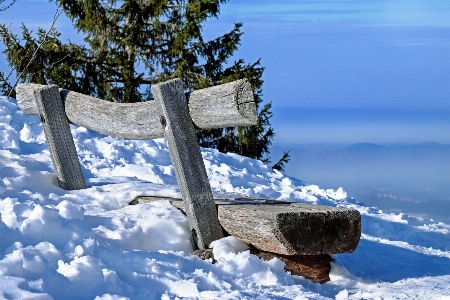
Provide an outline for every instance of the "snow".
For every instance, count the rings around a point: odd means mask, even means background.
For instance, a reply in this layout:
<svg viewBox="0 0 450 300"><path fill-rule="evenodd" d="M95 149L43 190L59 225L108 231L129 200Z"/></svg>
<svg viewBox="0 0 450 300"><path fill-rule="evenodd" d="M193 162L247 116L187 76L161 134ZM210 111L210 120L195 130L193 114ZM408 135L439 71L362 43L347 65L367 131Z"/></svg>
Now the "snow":
<svg viewBox="0 0 450 300"><path fill-rule="evenodd" d="M218 263L214 264L191 255L193 249L187 218L166 200L130 207L129 202L139 195L180 196L167 148L164 139L148 141L125 141L112 138L75 126L71 127L88 189L76 191L65 191L58 186L38 116L25 116L17 107L15 100L2 97L0 101L0 298L11 299L263 299L450 299L450 225L403 214L387 214L374 207L367 207L347 195L344 189L324 189L278 172L273 172L259 161L232 154L223 154L211 149L202 149L202 153L215 197L243 195L357 209L362 215L362 238L355 253L334 255L330 282L320 285L284 271L282 262L277 259L264 261L249 253L245 244L233 237L228 237L211 244Z"/></svg>

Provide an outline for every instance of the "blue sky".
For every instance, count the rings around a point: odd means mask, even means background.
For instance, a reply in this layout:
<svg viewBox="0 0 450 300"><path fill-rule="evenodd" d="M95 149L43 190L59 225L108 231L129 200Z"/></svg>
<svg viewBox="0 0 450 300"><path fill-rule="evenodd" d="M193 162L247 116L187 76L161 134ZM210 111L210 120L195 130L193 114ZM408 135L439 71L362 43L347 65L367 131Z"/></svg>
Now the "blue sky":
<svg viewBox="0 0 450 300"><path fill-rule="evenodd" d="M450 16L450 1L431 1L427 0L389 1L232 1L222 8L223 20L219 20L217 26L221 26L226 22L243 20L245 33L241 49L243 54L253 59L261 57L263 66L267 66L265 95L282 107L326 107L413 109L450 109Z"/></svg>
<svg viewBox="0 0 450 300"><path fill-rule="evenodd" d="M231 29L234 22L244 22L242 42L235 59L243 57L247 62L253 62L260 58L265 67L263 92L265 101L272 101L274 114L273 125L277 134L275 142L285 144L324 142L425 142L432 141L449 143L450 109L450 1L434 0L299 1L281 0L274 1L232 0L222 6L219 18L208 21L204 28L205 37L213 38ZM46 1L32 1L20 0L7 11L0 13L0 23L12 23L11 27L18 33L22 21L30 28L50 26L56 6ZM76 35L68 19L61 15L56 25L66 39L81 41L81 36ZM4 61L0 58L0 69L6 69ZM390 118L382 118L388 109Z"/></svg>
<svg viewBox="0 0 450 300"><path fill-rule="evenodd" d="M209 23L206 31L212 34L229 28L228 23L243 21L245 34L238 55L244 56L249 62L260 58L265 69L264 99L273 102L273 123L277 136L274 143L289 145L304 143L348 143L371 142L381 143L402 142L416 143L432 141L449 144L450 115L450 1L404 0L368 1L231 1L222 7L220 18Z"/></svg>

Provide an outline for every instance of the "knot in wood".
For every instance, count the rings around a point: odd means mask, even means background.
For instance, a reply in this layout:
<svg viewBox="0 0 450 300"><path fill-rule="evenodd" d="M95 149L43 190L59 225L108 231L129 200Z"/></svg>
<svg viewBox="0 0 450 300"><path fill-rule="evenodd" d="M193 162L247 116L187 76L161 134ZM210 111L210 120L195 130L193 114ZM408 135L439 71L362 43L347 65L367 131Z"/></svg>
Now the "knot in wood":
<svg viewBox="0 0 450 300"><path fill-rule="evenodd" d="M164 116L160 116L160 122L162 126L162 127L166 127L166 120Z"/></svg>

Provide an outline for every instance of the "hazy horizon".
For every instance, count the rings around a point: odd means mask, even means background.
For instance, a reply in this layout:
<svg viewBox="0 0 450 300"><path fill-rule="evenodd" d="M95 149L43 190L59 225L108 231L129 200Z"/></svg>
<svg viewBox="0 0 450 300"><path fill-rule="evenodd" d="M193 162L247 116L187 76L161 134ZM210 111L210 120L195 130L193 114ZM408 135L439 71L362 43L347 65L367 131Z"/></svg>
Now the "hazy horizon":
<svg viewBox="0 0 450 300"><path fill-rule="evenodd" d="M404 143L382 144L373 143L339 144L328 143L326 144L305 144L290 148L285 145L277 145L272 147L271 156L273 161L280 157L283 151L290 150L291 160L286 166L285 174L302 180L309 184L316 184L324 189L344 187L350 197L369 206L375 206L386 212L401 212L415 216L433 218L437 221L450 222L450 195L449 191L450 177L450 144L426 143Z"/></svg>
<svg viewBox="0 0 450 300"><path fill-rule="evenodd" d="M274 107L272 122L276 134L273 145L286 145L293 146L297 144L332 143L352 144L357 143L423 143L434 142L446 144L450 143L450 111L440 110L415 110L381 109L341 108L301 108L297 107L285 108Z"/></svg>

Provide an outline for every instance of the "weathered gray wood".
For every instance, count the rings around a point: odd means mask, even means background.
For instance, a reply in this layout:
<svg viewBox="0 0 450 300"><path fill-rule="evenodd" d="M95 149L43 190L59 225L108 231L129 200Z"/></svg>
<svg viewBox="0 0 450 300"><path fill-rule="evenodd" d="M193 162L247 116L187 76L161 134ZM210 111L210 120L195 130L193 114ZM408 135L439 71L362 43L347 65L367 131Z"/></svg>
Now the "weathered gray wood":
<svg viewBox="0 0 450 300"><path fill-rule="evenodd" d="M361 218L358 210L306 204L257 204L253 205L245 204L237 205L221 200L216 200L219 222L226 232L237 237L246 243L260 250L286 255L311 255L343 253L353 252L357 247L361 233ZM139 196L131 204L145 203L160 200L169 200L175 207L184 210L181 199L162 197L153 197Z"/></svg>
<svg viewBox="0 0 450 300"><path fill-rule="evenodd" d="M71 91L61 90L62 97L65 102L65 108L68 119L74 124L114 137L129 140L145 140L159 138L164 136L164 131L160 124L159 117L161 113L159 108L154 101L143 102L139 103L118 103L106 101Z"/></svg>
<svg viewBox="0 0 450 300"><path fill-rule="evenodd" d="M245 79L208 88L194 91L190 94L189 101L189 109L190 115L196 126L203 129L207 129L228 127L253 125L257 124L258 120L256 109L256 104L253 97L253 92L250 83Z"/></svg>
<svg viewBox="0 0 450 300"><path fill-rule="evenodd" d="M262 198L242 197L237 198L226 198L214 199L214 203L217 205L255 205L259 204L272 205L288 205L294 203L292 202ZM170 201L172 205L178 208L183 211L184 211L182 199L178 198L162 196L155 196L141 195L132 200L129 204L132 205L147 203L162 200L166 200Z"/></svg>
<svg viewBox="0 0 450 300"><path fill-rule="evenodd" d="M160 125L159 118L161 114L159 106L153 101L138 103L119 103L109 102L68 90L61 90L61 96L65 104L65 111L70 122L77 125L117 138L137 140L145 140L163 137L164 133ZM201 129L220 128L245 125L257 125L257 118L256 105L253 97L253 93L249 84L245 79L234 82L193 92L190 96L189 106L192 106L191 112L195 118L194 123L197 128ZM17 89L17 97L18 105L25 114L37 114L38 112L35 102L31 96L34 90L43 86L35 84L18 84Z"/></svg>
<svg viewBox="0 0 450 300"><path fill-rule="evenodd" d="M219 206L218 211L220 223L228 233L261 250L276 253L288 255L313 255L352 252L356 249L360 238L361 230L361 222L360 213L356 210L307 204L275 205L240 206L236 205Z"/></svg>
<svg viewBox="0 0 450 300"><path fill-rule="evenodd" d="M52 160L60 187L67 190L85 189L86 185L71 132L70 127L64 112L64 106L57 86L45 86L41 88L35 89L33 95L36 102Z"/></svg>
<svg viewBox="0 0 450 300"><path fill-rule="evenodd" d="M162 114L161 120L170 155L182 196L186 212L193 234L194 240L199 248L208 248L211 242L223 237L223 235L218 219L209 182L201 153L198 145L196 136L192 121L189 115L186 100L184 93L184 86L181 80L177 79L151 86L152 92L155 98L156 103L160 106Z"/></svg>
<svg viewBox="0 0 450 300"><path fill-rule="evenodd" d="M41 89L45 86L44 85L29 83L27 84L18 84L16 88L16 97L17 103L22 112L29 115L35 115L40 114L35 99L34 95L34 91Z"/></svg>

